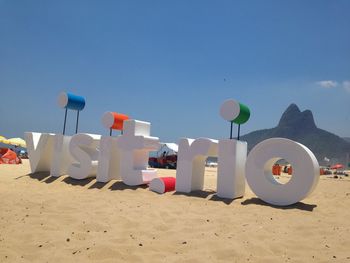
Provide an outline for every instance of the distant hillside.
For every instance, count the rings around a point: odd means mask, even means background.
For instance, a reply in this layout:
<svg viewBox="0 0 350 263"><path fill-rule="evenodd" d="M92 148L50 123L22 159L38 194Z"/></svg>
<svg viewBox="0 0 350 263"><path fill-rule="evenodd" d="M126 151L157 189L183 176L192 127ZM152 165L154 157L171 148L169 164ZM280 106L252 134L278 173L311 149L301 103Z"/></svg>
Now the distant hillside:
<svg viewBox="0 0 350 263"><path fill-rule="evenodd" d="M248 142L249 151L258 143L268 138L277 137L288 138L301 143L308 147L315 155L321 165L325 165L337 162L346 163L347 155L350 155L350 142L338 136L324 130L317 128L315 124L312 112L308 110L301 112L296 104L291 104L283 114L277 127L269 129L260 130L252 132L241 137L244 140ZM326 162L324 158L332 160L330 162Z"/></svg>
<svg viewBox="0 0 350 263"><path fill-rule="evenodd" d="M348 142L350 142L350 137L344 137L342 138Z"/></svg>

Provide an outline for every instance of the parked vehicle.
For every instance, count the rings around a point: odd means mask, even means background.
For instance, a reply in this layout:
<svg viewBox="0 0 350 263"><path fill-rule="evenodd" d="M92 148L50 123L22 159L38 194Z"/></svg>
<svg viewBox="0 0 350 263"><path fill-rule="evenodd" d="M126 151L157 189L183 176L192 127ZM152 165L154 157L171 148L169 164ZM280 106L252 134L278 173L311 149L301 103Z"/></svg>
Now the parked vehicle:
<svg viewBox="0 0 350 263"><path fill-rule="evenodd" d="M174 143L162 143L160 148L155 157L150 157L149 160L149 166L153 168L155 168L176 169L177 165L177 159L178 145Z"/></svg>

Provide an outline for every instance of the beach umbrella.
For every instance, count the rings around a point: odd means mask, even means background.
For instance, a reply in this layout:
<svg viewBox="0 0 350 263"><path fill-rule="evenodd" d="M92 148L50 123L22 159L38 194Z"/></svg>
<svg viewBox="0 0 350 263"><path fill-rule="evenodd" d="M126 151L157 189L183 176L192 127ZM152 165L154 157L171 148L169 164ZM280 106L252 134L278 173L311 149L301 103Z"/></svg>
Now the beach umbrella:
<svg viewBox="0 0 350 263"><path fill-rule="evenodd" d="M8 140L3 136L0 136L0 143L7 144L8 144Z"/></svg>
<svg viewBox="0 0 350 263"><path fill-rule="evenodd" d="M6 143L7 139L3 136L0 136L0 143Z"/></svg>
<svg viewBox="0 0 350 263"><path fill-rule="evenodd" d="M11 139L4 140L3 143L11 145L18 146L26 148L26 144L25 140L24 140L21 138L9 138Z"/></svg>
<svg viewBox="0 0 350 263"><path fill-rule="evenodd" d="M336 164L330 167L332 169L340 169L344 167L343 165L338 163L339 164Z"/></svg>

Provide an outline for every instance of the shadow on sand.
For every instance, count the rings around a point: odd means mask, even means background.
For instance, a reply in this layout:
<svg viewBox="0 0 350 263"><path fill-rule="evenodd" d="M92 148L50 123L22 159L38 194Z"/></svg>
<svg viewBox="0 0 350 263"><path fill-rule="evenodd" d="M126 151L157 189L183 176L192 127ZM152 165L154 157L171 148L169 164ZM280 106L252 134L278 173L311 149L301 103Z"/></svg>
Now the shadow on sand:
<svg viewBox="0 0 350 263"><path fill-rule="evenodd" d="M141 188L144 189L148 188L148 185L131 186L129 186L125 184L121 181L116 181L116 182L112 184L109 188L110 190L114 191L131 190L136 190Z"/></svg>
<svg viewBox="0 0 350 263"><path fill-rule="evenodd" d="M47 177L45 180L42 181L46 183L48 183L46 184L52 183L58 179L60 178L58 177L51 176Z"/></svg>
<svg viewBox="0 0 350 263"><path fill-rule="evenodd" d="M74 179L70 177L67 177L63 179L62 182L64 182L68 184L76 186L77 185L81 186L85 186L91 182L92 181L96 179L91 177L90 178L82 179Z"/></svg>
<svg viewBox="0 0 350 263"><path fill-rule="evenodd" d="M286 206L278 206L270 204L267 203L258 198L250 198L240 203L243 205L252 205L250 204L265 206L273 207L274 208L283 210L298 209L300 210L312 212L317 206L318 205L311 204L307 204L300 202L297 203L292 205Z"/></svg>
<svg viewBox="0 0 350 263"><path fill-rule="evenodd" d="M51 172L35 172L37 173L32 173L25 175L25 176L29 176L30 178L35 179L41 182L43 182L49 184L54 182L60 178L60 177L51 176L50 173ZM81 180L73 179L70 177L66 177L61 181L71 185L75 185L84 186L91 182L95 178L89 178ZM18 179L24 177L24 176L20 176L22 177L15 178Z"/></svg>
<svg viewBox="0 0 350 263"><path fill-rule="evenodd" d="M258 198L254 197L241 202L242 205L256 205L272 207L278 209L284 210L297 209L311 212L318 206L313 204L306 204L302 202L287 206L278 206L267 203ZM241 198L231 199L221 198L217 196L215 191L211 190L198 190L190 193L174 192L173 195L179 195L191 197L202 198L206 199L210 196L210 201L221 202L226 203L224 204L229 205L236 200ZM96 181L87 189L101 189L106 186L107 183L97 182L95 178L90 177L90 178L80 180L76 179L72 179L71 177L66 177L61 181L74 186L85 186L94 180ZM50 172L38 172L36 173L32 173L25 175L31 178L48 184L56 181L59 177L50 176ZM129 186L125 184L121 181L117 181L108 188L113 191L133 190L142 189L147 189L148 185L133 186ZM21 176L15 179L19 179L25 176Z"/></svg>
<svg viewBox="0 0 350 263"><path fill-rule="evenodd" d="M98 181L94 182L95 183L91 185L88 189L101 189L108 183L100 182L96 182Z"/></svg>
<svg viewBox="0 0 350 263"><path fill-rule="evenodd" d="M50 173L48 172L39 172L35 173L32 173L25 175L28 176L33 179L35 179L39 181L43 181L48 178L50 177Z"/></svg>
<svg viewBox="0 0 350 263"><path fill-rule="evenodd" d="M84 179L74 179L68 176L67 177L63 176L64 177L66 177L61 181L63 182L70 185L77 186L85 186L89 184L93 181L95 181L93 184L88 187L88 189L100 189L104 188L107 184L108 183L98 182L95 180L97 179L92 177ZM37 173L32 173L18 177L17 180L22 178L28 176L33 179L35 179L41 182L47 183L47 184L55 182L58 179L63 177L57 177L51 176L49 172L35 172ZM113 191L131 190L144 189L148 188L148 185L130 186L129 186L125 184L121 181L116 181L108 188Z"/></svg>
<svg viewBox="0 0 350 263"><path fill-rule="evenodd" d="M187 196L191 197L204 198L204 199L211 195L215 194L215 192L210 190L195 190L197 191L193 191L189 193L177 192L176 192L172 195L178 195Z"/></svg>
<svg viewBox="0 0 350 263"><path fill-rule="evenodd" d="M181 195L191 197L201 198L206 199L210 196L212 196L208 199L211 201L226 203L224 204L229 205L236 200L241 198L230 199L226 198L222 198L217 196L215 191L211 190L198 190L190 193L186 193L178 192L173 193L173 195Z"/></svg>
<svg viewBox="0 0 350 263"><path fill-rule="evenodd" d="M212 201L216 201L226 203L224 204L229 205L236 200L241 199L244 197L233 198L235 199L226 198L222 198L216 195L216 194L214 195L209 199Z"/></svg>

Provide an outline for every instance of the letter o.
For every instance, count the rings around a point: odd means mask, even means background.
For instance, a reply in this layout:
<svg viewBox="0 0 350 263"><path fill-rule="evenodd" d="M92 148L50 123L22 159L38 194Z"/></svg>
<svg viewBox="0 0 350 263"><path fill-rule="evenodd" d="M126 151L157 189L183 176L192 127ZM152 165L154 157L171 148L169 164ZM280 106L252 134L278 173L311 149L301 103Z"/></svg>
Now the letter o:
<svg viewBox="0 0 350 263"><path fill-rule="evenodd" d="M317 184L319 179L319 165L315 156L306 146L291 140L282 138L272 138L264 141L255 146L248 155L246 165L246 175L247 183L255 194L261 199L266 202L274 205L283 206L294 204L307 197L313 191ZM281 159L285 159L293 166L293 175L289 182L282 184L275 179L272 174L272 167L274 163Z"/></svg>

